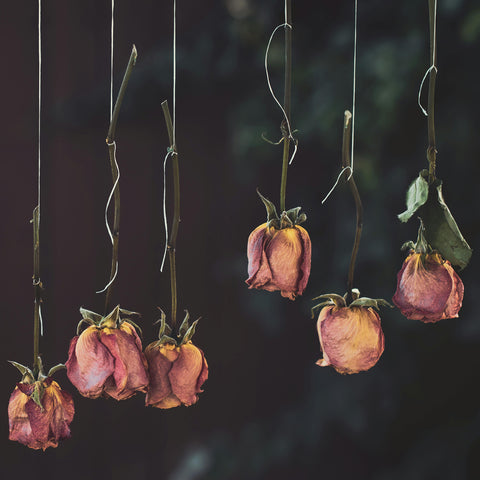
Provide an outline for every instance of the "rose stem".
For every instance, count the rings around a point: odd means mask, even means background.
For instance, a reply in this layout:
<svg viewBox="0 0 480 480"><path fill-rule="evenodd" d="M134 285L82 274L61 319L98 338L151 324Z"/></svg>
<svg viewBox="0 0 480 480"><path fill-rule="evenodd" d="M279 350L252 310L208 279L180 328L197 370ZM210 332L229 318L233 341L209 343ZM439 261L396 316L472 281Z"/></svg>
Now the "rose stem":
<svg viewBox="0 0 480 480"><path fill-rule="evenodd" d="M176 242L180 220L180 185L179 166L177 149L173 134L173 130L172 121L167 101L166 100L161 103L164 115L170 143L170 147L172 154L172 166L174 185L174 212L169 240L167 246L167 250L169 255L171 290L171 325L173 331L176 325L177 303L176 265L175 261L176 247Z"/></svg>
<svg viewBox="0 0 480 480"><path fill-rule="evenodd" d="M33 276L34 298L34 328L33 361L33 372L36 379L40 369L39 356L40 319L40 307L42 300L42 284L40 278L40 222L40 209L38 204L33 211Z"/></svg>
<svg viewBox="0 0 480 480"><path fill-rule="evenodd" d="M428 117L428 142L427 157L429 165L429 184L431 184L435 181L436 159L435 131L434 116L435 88L437 72L436 65L437 50L436 33L436 0L429 0L429 17L430 39L430 46L431 68L429 76L428 103L427 111Z"/></svg>
<svg viewBox="0 0 480 480"><path fill-rule="evenodd" d="M359 248L363 224L363 209L360 197L354 178L352 174L347 181L349 185L355 201L356 209L356 230L349 268L347 287L347 305L353 301L352 289L353 289L354 274L356 259ZM351 166L351 154L350 149L351 141L352 115L350 111L346 110L344 114L344 123L342 147L342 167L347 168Z"/></svg>
<svg viewBox="0 0 480 480"><path fill-rule="evenodd" d="M120 109L129 79L137 58L137 51L135 45L133 45L129 61L122 81L113 112L106 140L108 147L109 157L112 175L112 179L114 186L119 176L116 164L115 155L115 139L116 127ZM110 284L107 289L105 301L105 314L109 313L111 306L110 304L113 287L113 280L117 271L118 259L119 237L120 209L120 195L119 184L117 183L114 193L114 218L112 235L113 237L111 270L110 275Z"/></svg>
<svg viewBox="0 0 480 480"><path fill-rule="evenodd" d="M291 101L291 84L292 62L292 23L291 16L292 18L291 0L285 0L285 16L286 24L284 28L285 30L285 68L284 91L284 111L289 124L291 125L290 119ZM287 180L287 174L289 158L290 144L290 132L285 118L284 118L281 125L281 129L284 143L283 156L282 171L280 195L280 208L281 212L285 211L286 192Z"/></svg>

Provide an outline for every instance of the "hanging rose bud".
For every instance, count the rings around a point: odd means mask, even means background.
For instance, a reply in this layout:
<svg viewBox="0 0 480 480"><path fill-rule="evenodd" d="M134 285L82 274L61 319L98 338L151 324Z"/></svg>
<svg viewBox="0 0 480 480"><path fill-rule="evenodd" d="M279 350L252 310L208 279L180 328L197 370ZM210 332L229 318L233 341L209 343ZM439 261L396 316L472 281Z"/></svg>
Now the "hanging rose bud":
<svg viewBox="0 0 480 480"><path fill-rule="evenodd" d="M389 305L386 301L381 299L359 298L359 290L352 290L354 300L347 306L344 297L334 294L323 295L315 298L324 298L329 299L313 308L323 306L318 318L317 327L323 358L315 362L320 366L333 366L337 372L344 374L351 374L369 370L377 363L384 350L384 336L381 326L381 320L374 308L378 309L379 305Z"/></svg>
<svg viewBox="0 0 480 480"><path fill-rule="evenodd" d="M461 279L454 270L449 261L443 259L439 253L421 254L412 250L404 262L402 267L397 276L397 288L392 301L408 319L419 320L426 323L432 323L445 319L458 317L458 313L462 305L464 287Z"/></svg>
<svg viewBox="0 0 480 480"><path fill-rule="evenodd" d="M198 401L198 394L202 392L201 388L208 376L208 366L202 351L191 342L198 320L189 325L189 316L188 311L179 331L179 342L170 337L171 329L165 322L165 315L162 311L161 325L159 335L160 340L152 343L145 348L145 355L148 362L150 380L145 405L163 409L173 408L181 405L190 406Z"/></svg>
<svg viewBox="0 0 480 480"><path fill-rule="evenodd" d="M83 317L77 329L77 335L71 341L66 365L68 378L83 396L91 398L106 397L111 397L117 400L127 399L138 392L145 392L148 384L147 364L143 354L141 341L135 330L136 324L130 319L126 320L119 316L139 315L135 313L117 307L105 317L80 308ZM84 321L90 325L79 335L79 328Z"/></svg>
<svg viewBox="0 0 480 480"><path fill-rule="evenodd" d="M247 249L249 278L245 282L252 288L261 289L269 291L275 291L280 290L282 296L294 300L297 295L301 295L306 287L310 273L311 261L311 242L307 231L299 225L306 219L306 214L299 214L300 206L285 212L278 218L274 205L258 192L267 209L268 221L255 229L249 236Z"/></svg>
<svg viewBox="0 0 480 480"><path fill-rule="evenodd" d="M46 378L41 369L36 382L32 372L29 368L14 362L10 362L23 373L22 381L18 383L11 395L8 406L9 428L9 440L17 441L33 449L45 449L49 447L57 447L60 440L70 437L70 430L69 426L74 417L74 404L70 394L62 390L57 382L53 381L50 375L60 368L65 368L62 364L51 369Z"/></svg>
<svg viewBox="0 0 480 480"><path fill-rule="evenodd" d="M462 305L464 290L463 282L454 270L449 261L443 259L439 253L432 250L425 237L425 228L421 220L416 244L409 242L403 245L402 249L409 248L410 252L397 276L397 288L392 301L408 319L420 320L426 323L433 323L443 319L458 317L458 313Z"/></svg>

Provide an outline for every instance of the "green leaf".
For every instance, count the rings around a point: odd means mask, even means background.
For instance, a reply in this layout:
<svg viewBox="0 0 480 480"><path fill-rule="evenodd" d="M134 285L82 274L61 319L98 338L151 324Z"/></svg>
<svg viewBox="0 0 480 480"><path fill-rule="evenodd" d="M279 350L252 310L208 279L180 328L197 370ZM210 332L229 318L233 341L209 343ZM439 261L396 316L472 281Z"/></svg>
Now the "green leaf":
<svg viewBox="0 0 480 480"><path fill-rule="evenodd" d="M438 181L432 186L428 201L424 206L419 213L421 216L425 226L425 235L428 242L431 247L439 252L444 258L462 269L469 263L472 255L472 250L462 235L454 219L443 198L442 191L442 183Z"/></svg>
<svg viewBox="0 0 480 480"><path fill-rule="evenodd" d="M273 203L263 196L257 188L257 193L264 204L267 211L267 222L268 222L272 220L279 220L279 218L277 214L276 209Z"/></svg>
<svg viewBox="0 0 480 480"><path fill-rule="evenodd" d="M403 222L407 222L419 208L427 202L429 189L428 187L428 183L422 174L425 171L422 171L414 182L410 186L407 192L406 200L407 210L397 216Z"/></svg>

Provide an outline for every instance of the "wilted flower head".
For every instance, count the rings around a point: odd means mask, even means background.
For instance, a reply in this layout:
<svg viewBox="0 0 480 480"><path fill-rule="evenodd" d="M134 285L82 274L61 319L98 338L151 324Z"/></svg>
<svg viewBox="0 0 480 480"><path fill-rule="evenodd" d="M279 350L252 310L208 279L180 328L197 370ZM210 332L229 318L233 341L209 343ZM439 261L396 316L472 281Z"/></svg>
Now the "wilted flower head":
<svg viewBox="0 0 480 480"><path fill-rule="evenodd" d="M49 447L57 447L60 440L70 437L70 430L69 426L74 417L74 404L70 394L62 390L58 383L40 373L38 381L34 381L34 375L28 368L14 362L10 362L25 373L22 381L18 383L11 395L8 406L9 428L9 439L23 444L33 449L45 449ZM48 373L53 374L53 369Z"/></svg>
<svg viewBox="0 0 480 480"><path fill-rule="evenodd" d="M278 219L274 205L259 194L267 207L269 221L257 227L249 236L247 249L249 278L245 282L252 288L261 289L269 291L275 291L280 290L282 296L294 300L296 296L302 294L307 284L310 273L311 261L311 242L307 231L298 224L306 219L305 214L299 215L300 207L284 212Z"/></svg>
<svg viewBox="0 0 480 480"><path fill-rule="evenodd" d="M443 259L439 253L417 253L412 249L397 276L397 288L392 301L408 319L420 320L426 323L432 323L444 319L457 317L462 304L464 289L463 283L451 265L449 261Z"/></svg>
<svg viewBox="0 0 480 480"><path fill-rule="evenodd" d="M208 376L208 366L202 350L195 346L191 341L198 319L189 327L188 320L188 312L179 331L179 337L183 337L179 342L168 336L171 332L170 327L165 324L165 316L162 311L162 323L159 336L160 340L152 343L146 347L145 354L149 367L149 374L150 380L146 400L146 405L164 409L168 409L182 405L190 406L198 401L198 394L202 392L201 388Z"/></svg>
<svg viewBox="0 0 480 480"><path fill-rule="evenodd" d="M377 363L384 350L384 336L381 326L381 320L375 309L381 304L390 304L380 299L358 298L358 293L354 301L347 306L343 297L333 294L328 294L316 298L328 298L329 300L318 306L323 306L318 318L317 327L323 358L315 362L320 366L332 366L341 374L351 374L368 370Z"/></svg>
<svg viewBox="0 0 480 480"><path fill-rule="evenodd" d="M84 321L91 325L80 334L74 337L71 341L66 366L69 379L83 396L91 398L97 398L101 396L111 397L117 400L127 399L138 392L145 392L148 384L147 364L143 354L141 341L135 330L136 325L130 320L126 320L119 317L136 313L121 309L117 306L110 314L103 318L99 315L81 308L83 319L79 324L79 328Z"/></svg>

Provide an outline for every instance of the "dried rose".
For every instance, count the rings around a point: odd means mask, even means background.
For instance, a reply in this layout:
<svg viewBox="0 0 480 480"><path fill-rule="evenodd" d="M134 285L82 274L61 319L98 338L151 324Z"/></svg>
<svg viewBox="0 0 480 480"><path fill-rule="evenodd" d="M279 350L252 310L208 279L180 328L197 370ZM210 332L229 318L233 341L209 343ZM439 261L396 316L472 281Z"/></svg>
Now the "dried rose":
<svg viewBox="0 0 480 480"><path fill-rule="evenodd" d="M257 191L267 210L267 222L257 227L249 236L247 248L249 278L245 282L252 288L261 289L269 291L275 291L280 290L282 296L294 300L297 295L301 295L306 287L310 273L311 261L311 242L307 231L298 225L307 219L305 214L299 214L300 207L285 211L278 217L273 203L266 199Z"/></svg>
<svg viewBox="0 0 480 480"><path fill-rule="evenodd" d="M70 437L70 430L69 426L74 416L74 404L70 394L62 390L56 381L52 380L51 375L64 366L60 364L50 369L48 376L44 376L41 360L39 357L36 364L37 370L36 375L27 367L13 361L9 362L21 371L23 376L22 381L17 384L10 397L8 406L9 428L9 440L17 441L33 449L45 449L49 447L57 447L60 440Z"/></svg>
<svg viewBox="0 0 480 480"><path fill-rule="evenodd" d="M288 227L278 230L274 227L269 227L264 223L255 229L249 236L247 253L249 262L248 267L249 278L245 282L252 288L274 291L280 290L282 296L294 300L296 296L302 294L307 284L310 272L311 260L311 244L309 236L306 230L300 226Z"/></svg>
<svg viewBox="0 0 480 480"><path fill-rule="evenodd" d="M81 312L84 317L80 324L85 321L91 325L80 334L74 337L71 341L66 365L68 378L83 396L91 398L97 398L101 396L111 397L117 400L127 399L138 392L145 392L148 384L147 364L142 349L141 341L135 330L135 324L130 320L121 319L120 315L130 315L134 313L122 309L118 306L105 318L81 308Z"/></svg>
<svg viewBox="0 0 480 480"><path fill-rule="evenodd" d="M189 318L188 311L180 328L178 337L184 337L179 342L168 336L171 332L171 328L165 323L165 315L162 311L161 325L159 335L160 340L152 343L145 348L145 355L148 362L150 380L146 400L146 405L164 409L168 409L182 405L190 406L198 401L198 394L202 392L201 387L208 377L208 366L203 352L191 342L198 320L189 325Z"/></svg>
<svg viewBox="0 0 480 480"><path fill-rule="evenodd" d="M458 313L462 305L464 287L460 278L454 270L449 261L443 259L439 253L416 253L413 249L404 262L402 267L397 276L397 288L392 301L408 319L420 320L426 323L432 323L444 319L458 317Z"/></svg>
<svg viewBox="0 0 480 480"><path fill-rule="evenodd" d="M341 374L351 374L369 370L377 363L384 350L384 336L381 326L381 320L374 308L378 308L379 304L390 305L382 299L359 298L355 294L354 301L347 306L343 297L333 294L318 296L330 299L319 306L326 305L321 311L318 318L317 327L323 358L315 362L320 366L332 366Z"/></svg>

